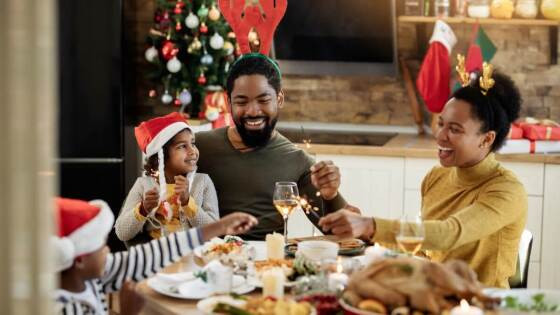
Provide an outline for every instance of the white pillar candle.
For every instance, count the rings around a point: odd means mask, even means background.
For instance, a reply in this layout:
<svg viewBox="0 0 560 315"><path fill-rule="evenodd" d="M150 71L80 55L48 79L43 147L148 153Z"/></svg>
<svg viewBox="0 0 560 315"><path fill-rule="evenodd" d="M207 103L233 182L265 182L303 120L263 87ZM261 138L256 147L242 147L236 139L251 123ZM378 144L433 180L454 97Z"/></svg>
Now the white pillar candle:
<svg viewBox="0 0 560 315"><path fill-rule="evenodd" d="M328 288L332 291L339 291L344 289L347 284L348 280L348 276L347 275L343 273L343 268L342 263L340 257L339 257L337 261L337 266L336 273L333 273L329 274L328 279Z"/></svg>
<svg viewBox="0 0 560 315"><path fill-rule="evenodd" d="M282 299L284 295L284 286L285 276L283 270L280 268L270 268L272 269L265 270L262 275L262 287L263 297L273 297L278 299Z"/></svg>
<svg viewBox="0 0 560 315"><path fill-rule="evenodd" d="M455 307L451 310L450 315L483 315L483 311L479 308L475 306L470 306L468 302L464 299L460 301L460 306Z"/></svg>
<svg viewBox="0 0 560 315"><path fill-rule="evenodd" d="M280 234L276 233L272 233L274 234L268 234L267 233L266 238L267 258L270 260L271 259L283 259L284 257L284 251L285 243L284 236Z"/></svg>
<svg viewBox="0 0 560 315"><path fill-rule="evenodd" d="M371 246L365 249L365 264L366 266L376 261L384 258L388 250L385 248L376 243L374 246Z"/></svg>

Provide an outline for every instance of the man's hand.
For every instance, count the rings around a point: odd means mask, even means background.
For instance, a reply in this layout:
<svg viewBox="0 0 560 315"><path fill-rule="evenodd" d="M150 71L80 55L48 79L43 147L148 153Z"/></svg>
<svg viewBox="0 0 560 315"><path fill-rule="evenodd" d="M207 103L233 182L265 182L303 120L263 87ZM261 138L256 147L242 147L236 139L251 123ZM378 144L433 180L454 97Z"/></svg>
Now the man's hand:
<svg viewBox="0 0 560 315"><path fill-rule="evenodd" d="M373 219L371 218L361 216L360 214L355 212L357 208L348 205L347 207L330 214L320 219L318 224L324 232L329 232L341 238L358 238L370 241L375 233ZM354 208L352 209L346 209L348 208Z"/></svg>
<svg viewBox="0 0 560 315"><path fill-rule="evenodd" d="M183 176L179 175L174 177L175 182L174 193L179 196L179 199L181 203L181 205L187 205L189 201L190 196L189 195L189 183L185 176Z"/></svg>
<svg viewBox="0 0 560 315"><path fill-rule="evenodd" d="M143 307L145 302L143 298L136 291L136 283L130 281L126 281L123 285L119 293L120 310L120 314L125 315L134 315L139 314Z"/></svg>
<svg viewBox="0 0 560 315"><path fill-rule="evenodd" d="M311 179L312 183L320 192L323 199L328 200L332 200L337 196L341 178L339 168L330 161L320 161L312 166L310 169L311 171Z"/></svg>

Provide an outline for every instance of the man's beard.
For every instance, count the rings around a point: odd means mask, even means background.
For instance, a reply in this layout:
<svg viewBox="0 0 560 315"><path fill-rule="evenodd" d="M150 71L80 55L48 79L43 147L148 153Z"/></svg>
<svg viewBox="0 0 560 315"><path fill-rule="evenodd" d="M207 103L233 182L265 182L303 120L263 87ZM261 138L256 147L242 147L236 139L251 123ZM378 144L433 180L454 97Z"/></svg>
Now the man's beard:
<svg viewBox="0 0 560 315"><path fill-rule="evenodd" d="M269 141L271 137L277 122L277 117L271 119L267 117L264 116L260 117L265 119L265 128L258 130L246 130L244 123L244 118L241 118L240 121L235 120L234 122L236 126L238 132L242 139L243 143L249 147L262 147L266 145ZM256 118L255 116L250 118Z"/></svg>

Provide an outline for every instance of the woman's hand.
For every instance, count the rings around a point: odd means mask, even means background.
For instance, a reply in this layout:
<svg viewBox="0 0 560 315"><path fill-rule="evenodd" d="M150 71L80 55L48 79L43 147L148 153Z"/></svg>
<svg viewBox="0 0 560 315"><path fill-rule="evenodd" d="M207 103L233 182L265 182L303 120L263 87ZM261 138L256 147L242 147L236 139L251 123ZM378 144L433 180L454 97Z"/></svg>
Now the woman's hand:
<svg viewBox="0 0 560 315"><path fill-rule="evenodd" d="M179 175L174 177L175 182L174 193L179 196L179 198L181 205L187 205L189 201L190 196L189 195L189 183L185 176L183 176Z"/></svg>
<svg viewBox="0 0 560 315"><path fill-rule="evenodd" d="M318 224L324 232L329 232L341 238L358 238L370 241L375 233L374 221L373 218L364 217L358 213L359 209L352 206L347 206L344 208L328 215L320 219Z"/></svg>

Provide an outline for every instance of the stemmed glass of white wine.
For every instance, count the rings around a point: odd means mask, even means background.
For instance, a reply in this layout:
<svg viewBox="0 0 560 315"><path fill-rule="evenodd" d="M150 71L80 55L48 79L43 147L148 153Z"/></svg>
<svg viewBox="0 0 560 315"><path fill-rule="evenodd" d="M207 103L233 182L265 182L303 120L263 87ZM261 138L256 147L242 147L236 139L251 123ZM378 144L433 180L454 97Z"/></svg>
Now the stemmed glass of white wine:
<svg viewBox="0 0 560 315"><path fill-rule="evenodd" d="M278 211L282 216L284 220L284 239L287 240L287 223L289 215L299 206L298 200L299 194L297 184L294 182L276 182L273 195L273 203Z"/></svg>
<svg viewBox="0 0 560 315"><path fill-rule="evenodd" d="M400 221L400 227L396 239L399 248L410 256L416 255L421 248L424 241L425 232L424 225L420 216L410 217L404 214Z"/></svg>

